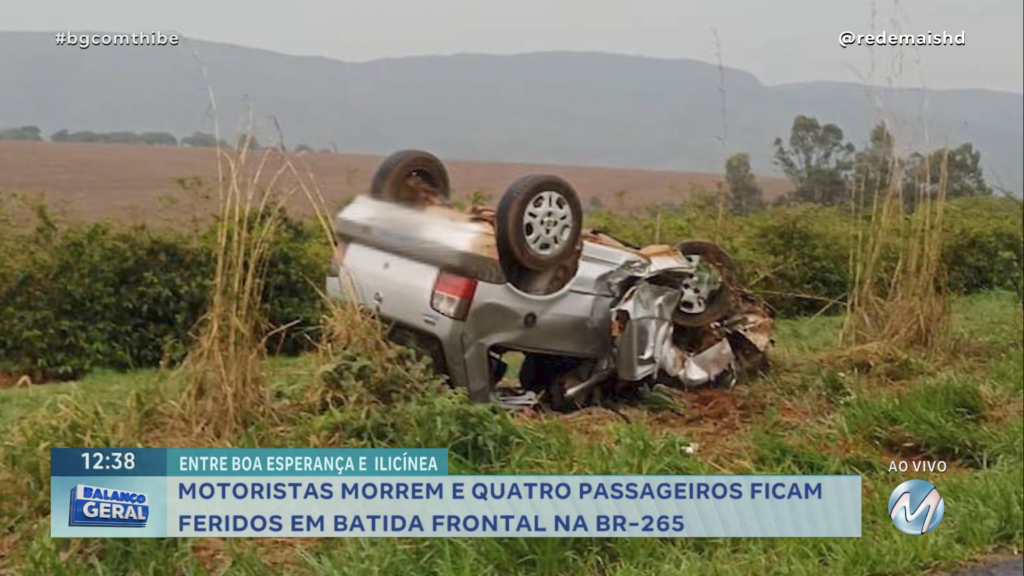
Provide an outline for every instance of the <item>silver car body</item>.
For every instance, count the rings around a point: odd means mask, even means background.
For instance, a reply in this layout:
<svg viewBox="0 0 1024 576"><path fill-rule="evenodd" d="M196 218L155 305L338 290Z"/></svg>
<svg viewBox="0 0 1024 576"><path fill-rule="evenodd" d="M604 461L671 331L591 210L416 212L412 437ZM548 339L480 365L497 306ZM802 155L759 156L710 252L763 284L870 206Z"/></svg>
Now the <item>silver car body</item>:
<svg viewBox="0 0 1024 576"><path fill-rule="evenodd" d="M611 307L615 296L608 278L629 261L642 262L644 258L632 252L585 241L576 275L565 287L550 295L527 294L504 280L479 280L466 321L457 321L435 312L431 306L434 283L443 266L431 262L477 255L494 229L486 223L452 218L452 212L409 208L360 196L337 216L336 227L347 245L343 262L335 266L327 280L328 295L344 301L351 293L361 305L375 309L382 319L437 339L443 349L446 372L455 385L466 387L472 400L490 401L492 389L488 350L498 348L551 355L597 359L611 355ZM476 276L491 277L500 267L494 258L492 267L483 265ZM408 244L403 248L385 250L366 238L378 236L380 243ZM363 236L353 226L364 225Z"/></svg>
<svg viewBox="0 0 1024 576"><path fill-rule="evenodd" d="M592 380L613 369L619 381L638 381L663 372L687 386L707 383L733 363L732 351L724 336L720 343L696 354L678 349L673 342L673 311L687 298L686 291L643 281L682 272L696 278L700 257L683 255L668 246L639 251L611 242L584 241L574 275L564 286L550 294L530 294L514 286L505 275L496 250L494 224L485 217L458 212L444 207L409 207L362 196L356 198L335 218L335 233L344 249L342 258L334 261L327 283L328 295L374 309L382 319L431 341L435 361L456 386L466 387L473 401L491 401L495 381L491 352L512 350L556 357L596 360ZM432 305L435 283L442 271L478 281L465 319L460 322L438 312ZM770 330L771 319L757 312L749 316L738 315L745 327ZM771 341L757 341L757 347L764 351Z"/></svg>

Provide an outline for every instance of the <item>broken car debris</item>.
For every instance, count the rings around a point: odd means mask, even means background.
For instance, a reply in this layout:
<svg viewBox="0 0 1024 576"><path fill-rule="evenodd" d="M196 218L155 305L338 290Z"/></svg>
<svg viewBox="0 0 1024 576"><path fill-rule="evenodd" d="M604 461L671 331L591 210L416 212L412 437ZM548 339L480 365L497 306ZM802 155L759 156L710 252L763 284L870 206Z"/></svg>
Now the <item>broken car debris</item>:
<svg viewBox="0 0 1024 576"><path fill-rule="evenodd" d="M336 215L335 229L338 245L327 281L328 294L341 299L353 298L390 324L392 332L424 353L453 385L465 387L474 401L496 400L513 409L544 402L558 409L571 409L626 390L662 384L676 387L731 386L750 374L767 369L767 354L772 346L773 312L763 301L739 285L734 264L720 246L693 240L674 246L632 247L599 231L585 230L579 198L572 186L557 176L530 174L513 182L495 209L456 210L449 204L450 186L446 168L435 156L421 151L402 151L389 156L378 170L369 195L357 197ZM518 388L505 385L506 353L522 353Z"/></svg>

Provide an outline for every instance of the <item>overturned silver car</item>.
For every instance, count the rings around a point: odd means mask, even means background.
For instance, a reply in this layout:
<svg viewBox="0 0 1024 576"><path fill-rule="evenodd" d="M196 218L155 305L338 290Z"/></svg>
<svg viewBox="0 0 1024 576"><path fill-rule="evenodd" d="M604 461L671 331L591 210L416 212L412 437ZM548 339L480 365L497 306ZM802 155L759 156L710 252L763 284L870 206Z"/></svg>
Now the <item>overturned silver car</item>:
<svg viewBox="0 0 1024 576"><path fill-rule="evenodd" d="M465 387L474 401L499 400L509 404L542 402L562 410L587 404L618 391L661 383L675 387L730 386L745 376L767 368L767 354L772 344L773 313L764 302L738 285L734 265L722 249L708 242L690 241L674 246L631 247L598 231L584 230L580 199L570 184L557 176L530 174L511 183L496 209L456 210L449 204L450 186L446 167L430 153L412 150L394 153L379 167L369 195L358 196L337 214L334 224L338 244L327 280L328 294L373 309L389 326L392 339L421 350L453 385ZM523 353L517 388L507 386L505 354Z"/></svg>

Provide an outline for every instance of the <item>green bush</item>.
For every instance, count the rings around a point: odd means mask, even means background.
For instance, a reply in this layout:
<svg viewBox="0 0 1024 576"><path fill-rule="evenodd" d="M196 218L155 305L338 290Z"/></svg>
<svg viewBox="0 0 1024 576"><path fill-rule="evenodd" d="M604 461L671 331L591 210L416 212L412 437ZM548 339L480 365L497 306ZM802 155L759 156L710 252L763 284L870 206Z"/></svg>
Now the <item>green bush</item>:
<svg viewBox="0 0 1024 576"><path fill-rule="evenodd" d="M850 287L850 253L852 246L849 220L844 219L836 209L810 205L797 205L773 210L744 220L744 226L734 226L740 233L746 249L740 253L736 263L753 289L761 291L766 299L783 317L814 313L845 297Z"/></svg>
<svg viewBox="0 0 1024 576"><path fill-rule="evenodd" d="M144 229L116 230L106 224L88 224L60 230L38 231L25 241L26 254L16 261L20 267L5 274L8 280L0 289L0 356L16 370L37 374L45 378L76 378L97 366L119 369L157 365L174 343L184 342L192 325L202 312L211 268L208 254L173 237Z"/></svg>
<svg viewBox="0 0 1024 576"><path fill-rule="evenodd" d="M107 223L55 225L41 211L36 228L0 242L3 257L0 268L0 370L29 374L42 379L74 379L97 367L125 370L179 362L190 342L191 331L204 312L215 262L214 242L217 236L211 231L196 235L142 226L122 227ZM271 326L288 328L273 333L268 343L272 351L293 354L309 349L322 310L317 288L324 275L329 248L316 227L285 217L271 253L264 299Z"/></svg>
<svg viewBox="0 0 1024 576"><path fill-rule="evenodd" d="M267 346L272 352L291 355L310 349L319 339L319 325L325 310L319 292L322 288L332 248L319 227L284 216L270 252L263 298L268 319L272 327L287 327L283 331L272 333Z"/></svg>
<svg viewBox="0 0 1024 576"><path fill-rule="evenodd" d="M970 293L993 289L1016 290L1019 294L1022 284L1022 270L1024 266L1024 233L1022 229L1022 205L1019 200L995 197L962 198L951 202L946 208L943 260L950 289L959 293Z"/></svg>
<svg viewBox="0 0 1024 576"><path fill-rule="evenodd" d="M849 214L840 209L807 204L779 206L747 216L725 215L719 218L705 197L695 202L649 209L645 212L615 213L602 210L588 214L588 224L637 246L655 243L674 244L691 238L716 241L728 251L739 269L741 280L775 307L781 316L796 316L815 313L830 305L844 301L852 285L851 252L856 246L855 231L859 228ZM946 204L942 259L949 288L956 293L971 293L993 289L1024 291L1024 240L1021 201L1007 198L976 197L959 199ZM909 226L889 236L875 273L881 287L897 266L900 234L907 234ZM832 305L828 311L841 312L842 306Z"/></svg>

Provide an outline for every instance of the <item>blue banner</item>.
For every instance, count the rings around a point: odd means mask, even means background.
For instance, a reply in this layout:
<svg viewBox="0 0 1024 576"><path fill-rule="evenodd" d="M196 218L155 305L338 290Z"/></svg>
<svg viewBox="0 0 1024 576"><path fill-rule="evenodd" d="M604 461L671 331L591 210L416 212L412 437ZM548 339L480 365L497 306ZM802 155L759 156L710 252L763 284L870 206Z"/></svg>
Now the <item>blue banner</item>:
<svg viewBox="0 0 1024 576"><path fill-rule="evenodd" d="M272 449L162 449L166 476L139 475L140 462L151 462L150 472L158 466L148 450L116 449L122 454L134 452L136 465L118 477L89 475L52 475L51 535L55 537L692 537L861 537L861 476L709 475L705 476L587 475L529 476L448 476L444 450ZM91 450L56 452L53 470L65 472Z"/></svg>

